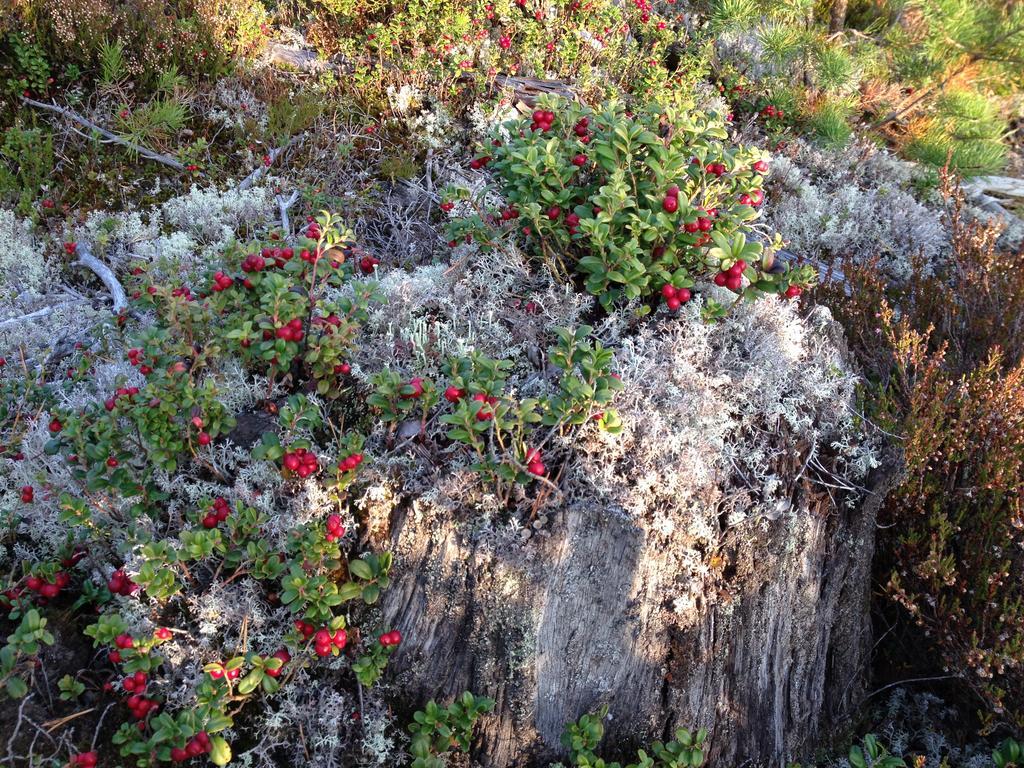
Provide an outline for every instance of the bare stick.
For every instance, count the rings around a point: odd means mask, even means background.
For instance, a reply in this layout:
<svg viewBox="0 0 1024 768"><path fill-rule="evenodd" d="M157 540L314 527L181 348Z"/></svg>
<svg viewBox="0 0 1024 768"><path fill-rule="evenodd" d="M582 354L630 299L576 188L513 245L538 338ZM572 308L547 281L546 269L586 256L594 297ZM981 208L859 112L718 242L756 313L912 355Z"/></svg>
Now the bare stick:
<svg viewBox="0 0 1024 768"><path fill-rule="evenodd" d="M286 199L281 195L276 195L276 200L279 206L282 228L287 239L291 234L291 228L288 213L288 209L294 205L299 200L300 196L298 191L293 191L291 195Z"/></svg>
<svg viewBox="0 0 1024 768"><path fill-rule="evenodd" d="M90 251L88 246L80 243L76 251L78 258L75 265L84 267L93 272L103 283L111 295L113 302L113 314L120 314L128 305L126 293L111 269L96 258Z"/></svg>
<svg viewBox="0 0 1024 768"><path fill-rule="evenodd" d="M181 171L185 170L184 164L172 157L146 148L128 141L92 122L71 110L56 105L37 101L23 96L22 101L27 104L68 118L106 138L108 141L127 148L145 158L164 164Z"/></svg>

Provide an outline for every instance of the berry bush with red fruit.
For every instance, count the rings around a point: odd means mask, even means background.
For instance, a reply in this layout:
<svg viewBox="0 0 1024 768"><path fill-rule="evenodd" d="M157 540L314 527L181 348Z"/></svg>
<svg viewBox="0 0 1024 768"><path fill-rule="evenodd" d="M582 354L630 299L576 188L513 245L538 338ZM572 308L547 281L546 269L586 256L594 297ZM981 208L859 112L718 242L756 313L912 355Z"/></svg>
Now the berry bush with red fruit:
<svg viewBox="0 0 1024 768"><path fill-rule="evenodd" d="M659 295L671 312L692 299L711 279L740 298L754 299L767 294L796 295L815 280L814 270L808 266L775 268L770 250L749 236L764 198L763 183L768 161L757 151L731 146L721 117L652 106L634 112L614 103L601 112L562 100L543 100L530 118L506 123L470 165L491 170L505 205L492 210L475 201L476 214L451 223L452 244L470 238L490 247L502 238L523 238L550 269L565 279L576 279L608 309L633 301L642 315L657 306ZM709 295L703 305L707 317L721 317L728 307ZM461 197L467 193L456 189L449 194Z"/></svg>

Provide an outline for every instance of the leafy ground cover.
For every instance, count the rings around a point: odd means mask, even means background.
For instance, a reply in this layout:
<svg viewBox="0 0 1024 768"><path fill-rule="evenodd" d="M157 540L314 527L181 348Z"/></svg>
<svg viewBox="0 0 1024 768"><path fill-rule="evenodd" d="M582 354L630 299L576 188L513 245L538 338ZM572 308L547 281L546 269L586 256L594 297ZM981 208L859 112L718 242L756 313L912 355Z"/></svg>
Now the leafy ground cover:
<svg viewBox="0 0 1024 768"><path fill-rule="evenodd" d="M140 2L18 0L0 11L0 353L1 714L10 765L396 765L459 765L495 701L469 692L449 703L403 701L388 679L389 658L417 641L414 628L386 620L378 606L399 568L380 529L396 496L413 495L481 527L540 537L564 500L592 492L638 517L678 505L700 539L711 529L696 500L720 463L743 478L747 509L714 514L731 528L776 518L783 504L771 460L780 436L826 448L803 465L822 487L855 493L886 450L900 454L903 478L884 502L875 558L876 686L853 730L821 745L819 760L856 766L1020 764L1024 656L1022 479L1019 228L1013 200L967 199L958 180L1020 168L1022 4L949 0L815 3L477 0ZM696 728L666 734L625 762L631 766L702 766L717 734ZM597 767L608 710L565 716L564 764ZM722 555L703 545L692 573L729 579ZM831 313L844 327L849 355L823 330Z"/></svg>

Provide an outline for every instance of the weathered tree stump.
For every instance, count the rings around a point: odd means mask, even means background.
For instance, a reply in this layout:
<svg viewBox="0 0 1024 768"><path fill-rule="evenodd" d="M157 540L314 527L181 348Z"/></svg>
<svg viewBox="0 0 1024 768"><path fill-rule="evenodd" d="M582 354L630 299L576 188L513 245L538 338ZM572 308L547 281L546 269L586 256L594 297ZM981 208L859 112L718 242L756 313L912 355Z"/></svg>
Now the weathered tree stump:
<svg viewBox="0 0 1024 768"><path fill-rule="evenodd" d="M764 765L798 757L859 704L870 641L868 614L869 573L877 506L887 473L874 476L875 494L852 508L802 479L791 486L792 512L761 527L753 539L726 532L720 549L727 564L721 574L683 590L690 596L687 604L666 604L679 590L675 553L692 545L683 532L666 534L622 515L577 503L553 512L554 524L547 536L535 536L524 544L512 533L495 537L474 534L472 522L450 519L416 503L399 507L390 522L390 536L401 570L384 600L383 610L411 640L396 656L400 687L412 700L447 699L466 689L497 699L496 713L482 724L474 759L483 766L539 765L560 756L559 737L566 722L607 703L611 708L605 744L622 757L647 740L670 738L676 727L707 727L711 732L710 758L722 766L747 760Z"/></svg>

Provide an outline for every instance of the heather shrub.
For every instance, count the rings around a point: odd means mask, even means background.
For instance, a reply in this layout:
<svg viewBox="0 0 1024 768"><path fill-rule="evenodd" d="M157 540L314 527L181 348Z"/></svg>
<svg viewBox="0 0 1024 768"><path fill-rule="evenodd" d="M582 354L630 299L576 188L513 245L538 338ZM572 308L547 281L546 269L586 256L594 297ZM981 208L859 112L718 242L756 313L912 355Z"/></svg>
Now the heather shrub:
<svg viewBox="0 0 1024 768"><path fill-rule="evenodd" d="M231 59L252 53L263 35L261 28L267 17L262 4L248 0L213 2L209 0L178 0L168 3L151 0L123 3L106 0L72 0L56 3L39 0L21 0L14 9L15 23L22 31L23 39L29 39L50 57L85 68L102 69L104 54L113 45L120 45L125 75L153 86L160 73L176 68L196 78L224 71ZM34 94L45 94L50 87L37 79L25 87Z"/></svg>
<svg viewBox="0 0 1024 768"><path fill-rule="evenodd" d="M953 256L928 276L920 276L897 291L887 290L870 265L844 265L847 286L829 288L829 294L867 367L878 393L873 415L885 429L898 433L907 475L885 504L886 527L878 572L888 594L938 651L943 672L954 676L986 702L980 718L990 728L1003 722L1019 729L1024 721L1018 695L1024 682L1024 538L1019 498L1024 482L1024 362L1018 326L1024 295L1024 282L1015 267L1016 257L996 250L998 227L969 221L963 216L963 197L946 174L943 183Z"/></svg>
<svg viewBox="0 0 1024 768"><path fill-rule="evenodd" d="M774 265L771 255L752 235L751 225L764 198L761 187L768 165L762 154L740 147L728 147L726 129L720 117L651 106L634 113L615 103L600 112L561 101L542 101L529 123L526 118L506 123L472 163L473 168L492 168L504 206L498 210L485 199L469 201L476 214L455 220L450 227L451 245L475 239L490 246L499 237L524 235L537 255L553 273L565 279L576 276L607 310L625 302L648 301L639 311L650 312L659 293L673 312L692 298L698 281L712 281L736 293L736 301L775 293L795 296L814 279L811 268ZM728 309L710 297L704 305L708 317L719 317ZM468 195L452 189L453 198Z"/></svg>

